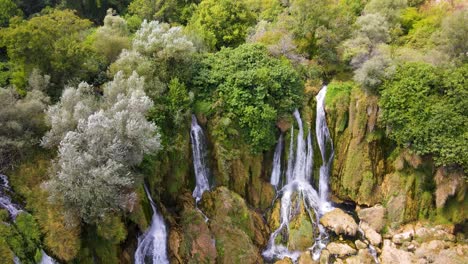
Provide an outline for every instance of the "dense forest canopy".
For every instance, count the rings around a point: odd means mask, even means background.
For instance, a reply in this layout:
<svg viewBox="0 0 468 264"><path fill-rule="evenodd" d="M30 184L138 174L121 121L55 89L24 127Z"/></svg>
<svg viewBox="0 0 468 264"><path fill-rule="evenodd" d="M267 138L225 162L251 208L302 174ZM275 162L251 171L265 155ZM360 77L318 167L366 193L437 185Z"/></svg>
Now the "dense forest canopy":
<svg viewBox="0 0 468 264"><path fill-rule="evenodd" d="M344 113L340 131L344 130L349 119L348 106L356 89L370 98L376 98L379 109L377 120L378 136L387 138L386 147L392 150L406 149L442 167L468 173L468 6L465 1L399 0L146 0L0 0L0 174L30 173L13 181L28 213L20 215L13 226L1 224L9 216L0 209L0 260L19 257L22 263L35 263L41 259L40 248L45 248L62 261L80 263L97 259L118 263L117 245L126 240L128 222L144 228L144 213L141 202L144 198L143 181L156 186L162 201L172 205L178 202L175 195L192 180L181 180L182 175L190 166L190 153L184 152L188 145L191 115L195 114L209 131L212 150L220 159L217 164L221 169L245 154L255 156L272 152L280 131L294 122L291 113L306 106L322 83L330 84L326 102L329 113ZM172 186L165 189L163 174L174 174Z"/></svg>

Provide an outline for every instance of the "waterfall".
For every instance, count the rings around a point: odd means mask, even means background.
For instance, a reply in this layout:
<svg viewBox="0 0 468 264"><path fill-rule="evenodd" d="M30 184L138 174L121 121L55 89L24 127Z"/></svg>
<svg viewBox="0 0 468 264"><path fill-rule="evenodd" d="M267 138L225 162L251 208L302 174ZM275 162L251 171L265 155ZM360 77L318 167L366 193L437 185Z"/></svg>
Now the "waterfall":
<svg viewBox="0 0 468 264"><path fill-rule="evenodd" d="M7 193L11 192L8 179L7 176L0 174L0 207L1 207L7 210L12 220L15 220L17 215L22 212L22 211L18 205L13 203L10 197Z"/></svg>
<svg viewBox="0 0 468 264"><path fill-rule="evenodd" d="M285 231L289 231L289 222L294 217L294 213L298 211L297 204L292 201L294 193L297 193L301 200L309 216L310 221L315 227L316 233L315 242L309 249L313 251L313 255L314 259L318 259L321 250L325 247L328 236L324 229L319 223L319 217L331 209L331 206L324 206L323 204L328 202L322 200L316 190L311 184L310 180L312 175L313 163L313 152L311 130L307 135L307 144L304 138L304 130L302 120L299 112L296 108L294 114L299 130L296 139L296 147L294 153L294 128L291 129L291 139L289 151L286 185L278 192L281 194L280 224L279 228L272 233L269 240L267 248L262 254L267 260L281 259L288 257L295 261L299 257L300 252L291 252L286 246L276 243L276 238ZM276 149L274 160L276 163ZM279 149L279 141L276 148ZM272 174L272 182L274 174Z"/></svg>
<svg viewBox="0 0 468 264"><path fill-rule="evenodd" d="M0 206L8 211L10 216L14 222L17 216L17 215L23 212L19 205L13 203L10 197L7 193L11 193L12 192L7 175L0 174ZM54 264L57 262L53 258L49 256L41 249L42 255L41 259L40 264ZM16 264L20 264L21 262L19 258L15 255L13 262Z"/></svg>
<svg viewBox="0 0 468 264"><path fill-rule="evenodd" d="M40 264L55 264L57 263L54 259L49 256L42 250L41 253L42 251L42 256Z"/></svg>
<svg viewBox="0 0 468 264"><path fill-rule="evenodd" d="M199 125L195 116L196 115L192 115L191 132L191 139L193 158L193 162L196 180L196 186L193 192L193 196L198 204L204 192L210 190L209 179L209 175L210 173L206 161L206 145L205 136L202 129Z"/></svg>
<svg viewBox="0 0 468 264"><path fill-rule="evenodd" d="M270 182L273 186L277 187L279 183L281 175L281 155L283 148L283 135L281 132L280 138L279 136L278 142L275 148L274 156L273 161L273 165L271 177Z"/></svg>
<svg viewBox="0 0 468 264"><path fill-rule="evenodd" d="M328 185L329 175L334 155L332 142L326 120L324 102L327 88L325 85L316 97L317 103L316 126L316 135L322 159L322 163L319 173L319 182L318 186L319 192L311 185L311 179L313 171L313 156L312 137L310 129L307 135L307 144L304 138L304 130L302 120L299 112L296 108L294 114L299 130L296 140L296 147L294 153L294 130L292 126L291 131L291 137L286 175L287 180L286 184L279 192L281 196L280 225L271 235L266 249L262 254L267 260L282 259L286 257L291 258L295 263L301 252L295 251L290 251L285 245L277 244L276 239L280 234L289 234L289 223L298 211L298 203L293 203L293 194L297 193L299 198L308 214L310 222L314 225L315 231L313 232L315 243L308 249L312 251L312 256L314 260L318 259L322 250L328 242L328 235L325 229L319 222L320 217L327 212L333 209L332 205L328 200ZM281 155L279 139L275 152L274 163L273 167L275 174L272 173L271 183L277 182L276 176L282 173L275 171L276 162L282 158L275 155ZM327 157L327 143L332 152Z"/></svg>
<svg viewBox="0 0 468 264"><path fill-rule="evenodd" d="M327 86L324 86L320 91L316 97L317 102L316 117L316 136L322 159L322 164L320 168L319 181L319 195L322 202L323 206L330 206L328 200L329 186L328 188L329 180L329 176L332 163L334 155L333 142L332 142L326 120L325 105L325 98L327 90ZM331 150L327 158L327 144Z"/></svg>
<svg viewBox="0 0 468 264"><path fill-rule="evenodd" d="M294 154L293 150L293 146L294 140L293 142L294 136L293 138L294 132L294 127L291 127L291 130L289 154L287 168L286 176L287 180L286 184L292 181L293 173Z"/></svg>
<svg viewBox="0 0 468 264"><path fill-rule="evenodd" d="M161 215L157 211L155 204L148 189L145 184L144 188L153 211L153 214L150 228L143 234L138 238L138 244L137 249L135 253L135 264L142 264L146 263L159 264L169 264L166 247L167 235L166 227L163 219Z"/></svg>

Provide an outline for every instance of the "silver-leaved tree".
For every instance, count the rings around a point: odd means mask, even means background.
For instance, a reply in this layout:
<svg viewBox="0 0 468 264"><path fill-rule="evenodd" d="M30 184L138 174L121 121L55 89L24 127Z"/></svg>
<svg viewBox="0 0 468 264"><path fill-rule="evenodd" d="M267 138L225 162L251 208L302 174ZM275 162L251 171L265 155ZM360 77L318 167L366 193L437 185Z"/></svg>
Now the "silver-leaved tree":
<svg viewBox="0 0 468 264"><path fill-rule="evenodd" d="M119 211L131 211L136 198L134 188L137 176L133 169L141 163L145 154L157 151L160 147L160 141L156 126L145 118L153 103L143 90L145 80L134 73L127 79L122 72L118 72L112 81L103 86L103 96L95 96L90 86L83 83L77 88L70 87L65 90L59 103L49 108L47 115L51 129L42 140L43 146L52 147L58 145L58 156L52 170L51 178L45 185L51 195L51 199L61 201L70 213L88 223L93 223L98 221L108 213Z"/></svg>

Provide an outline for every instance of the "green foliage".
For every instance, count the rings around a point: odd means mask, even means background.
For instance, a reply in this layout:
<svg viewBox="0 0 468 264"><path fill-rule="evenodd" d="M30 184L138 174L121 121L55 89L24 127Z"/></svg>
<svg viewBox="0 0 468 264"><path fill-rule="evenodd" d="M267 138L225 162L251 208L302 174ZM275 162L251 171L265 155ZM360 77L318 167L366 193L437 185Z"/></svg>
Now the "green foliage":
<svg viewBox="0 0 468 264"><path fill-rule="evenodd" d="M189 23L189 29L193 30L202 38L209 49L221 49L221 47L234 47L238 46L244 42L247 35L247 31L249 27L253 26L256 21L256 16L247 4L246 0L231 1L229 0L203 0L198 6L194 14Z"/></svg>
<svg viewBox="0 0 468 264"><path fill-rule="evenodd" d="M22 98L13 88L0 88L0 103L2 106L0 109L0 140L0 171L5 171L16 163L30 151L33 147L38 145L39 139L46 129L43 119L43 112L46 108L49 102L49 98L44 95L41 90L41 82L47 86L48 76L42 77L36 71L30 79L31 83L30 91ZM38 80L33 81L37 76Z"/></svg>
<svg viewBox="0 0 468 264"><path fill-rule="evenodd" d="M38 262L37 256L40 255L40 231L38 226L32 215L26 213L22 213L17 216L15 223L12 225L8 225L5 223L0 223L0 253L2 254L11 255L11 252L20 259L21 263L32 264Z"/></svg>
<svg viewBox="0 0 468 264"><path fill-rule="evenodd" d="M18 8L16 4L11 0L0 0L0 27L4 27L9 25L8 24L10 19L11 18L15 16L22 16L22 12Z"/></svg>
<svg viewBox="0 0 468 264"><path fill-rule="evenodd" d="M70 213L88 223L96 223L108 214L118 211L127 211L133 207L136 195L133 190L137 176L132 169L141 163L145 154L153 153L161 147L156 125L146 120L146 116L153 103L146 95L143 89L144 80L135 73L127 79L123 73L119 71L112 82L107 83L103 88L103 96L99 103L97 112L87 111L83 118L78 120L76 130L70 125L70 130L59 134L61 138L57 161L52 170L51 180L47 182L47 189L50 193L52 200L62 202ZM48 119L53 120L59 120L68 113L68 106L62 103L57 107L52 107L53 111L48 111ZM52 131L61 131L62 122L52 122ZM77 100L74 109L87 109L84 102ZM66 102L68 89L61 98Z"/></svg>
<svg viewBox="0 0 468 264"><path fill-rule="evenodd" d="M6 47L11 66L11 83L20 88L24 88L26 83L26 78L32 71L34 67L51 76L51 82L58 86L62 85L68 80L75 78L85 78L96 71L96 59L90 46L85 44L86 31L90 28L91 22L87 20L81 19L72 11L68 10L55 10L46 10L42 15L33 17L30 20L18 21L5 28L0 31L1 40L0 45ZM48 91L49 94L56 94L58 91Z"/></svg>
<svg viewBox="0 0 468 264"><path fill-rule="evenodd" d="M466 79L468 71L467 63L455 69L442 70L426 64L419 64L411 63L399 67L393 79L386 82L383 87L382 96L380 104L383 109L383 119L389 129L390 135L398 144L412 148L420 155L433 154L437 165L446 165L457 164L468 170L468 153L467 138L468 116L467 112L468 106L465 99L468 95Z"/></svg>
<svg viewBox="0 0 468 264"><path fill-rule="evenodd" d="M198 89L197 101L211 101L211 112L217 120L215 126L215 133L221 141L229 139L228 135L235 135L240 130L242 140L250 145L252 152L259 152L270 148L275 143L274 124L280 115L289 115L299 105L302 93L302 82L288 61L276 59L268 55L266 48L262 46L245 44L235 49L226 48L215 54L206 56L194 82Z"/></svg>
<svg viewBox="0 0 468 264"><path fill-rule="evenodd" d="M107 15L104 19L104 25L96 30L94 44L97 53L101 54L106 58L109 63L115 60L123 49L128 49L130 46L130 40L128 36L127 22L119 16L115 15L110 8Z"/></svg>
<svg viewBox="0 0 468 264"><path fill-rule="evenodd" d="M110 216L105 217L102 222L98 223L97 228L97 234L101 237L116 244L118 244L123 241L124 241L127 235L127 231L123 222L120 216L112 215L108 215Z"/></svg>
<svg viewBox="0 0 468 264"><path fill-rule="evenodd" d="M442 23L442 27L440 31L438 40L440 44L443 51L453 58L460 61L462 63L468 62L468 9L466 8L454 12L449 16L444 19Z"/></svg>
<svg viewBox="0 0 468 264"><path fill-rule="evenodd" d="M129 4L128 9L129 13L138 17L141 19L152 20L156 20L165 22L172 23L186 24L190 18L197 3L201 1L199 0L134 0Z"/></svg>

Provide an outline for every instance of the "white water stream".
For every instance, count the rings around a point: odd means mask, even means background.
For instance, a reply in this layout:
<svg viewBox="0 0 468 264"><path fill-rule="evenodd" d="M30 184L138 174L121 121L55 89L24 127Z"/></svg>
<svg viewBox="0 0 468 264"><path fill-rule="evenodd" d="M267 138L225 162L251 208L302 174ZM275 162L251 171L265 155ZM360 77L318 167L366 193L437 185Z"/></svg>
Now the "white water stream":
<svg viewBox="0 0 468 264"><path fill-rule="evenodd" d="M207 165L206 158L206 143L205 136L202 129L199 125L195 116L196 115L192 115L191 132L191 140L193 157L193 161L194 169L196 180L196 186L194 190L192 195L195 199L197 204L199 202L204 192L210 190L209 177L210 173Z"/></svg>
<svg viewBox="0 0 468 264"><path fill-rule="evenodd" d="M138 238L138 245L137 249L135 253L135 264L169 264L167 253L167 233L166 228L163 217L158 213L156 206L146 185L145 186L145 191L152 208L153 212L152 220L151 225L147 231Z"/></svg>
<svg viewBox="0 0 468 264"><path fill-rule="evenodd" d="M328 184L329 174L334 154L333 147L326 121L324 106L324 102L326 91L326 86L324 86L317 96L316 135L322 157L322 164L320 168L319 183L319 192L311 185L311 181L313 170L313 154L312 139L310 129L307 138L307 144L304 138L304 130L302 121L298 109L293 113L296 120L299 130L297 135L295 153L294 150L294 128L291 129L291 138L288 161L288 166L286 172L286 185L278 192L281 197L280 224L279 228L272 233L267 248L262 254L267 260L282 259L289 256L295 262L301 253L297 251L291 251L284 245L276 242L277 237L285 232L289 233L289 222L295 215L298 210L299 203L292 203L293 195L297 193L309 215L309 218L315 229L317 235L314 239L315 243L309 248L315 260L319 258L321 250L325 247L328 241L328 236L324 228L318 223L321 216L333 208L331 204L328 200ZM282 142L281 136L274 153L273 170L271 182L278 184L277 175L281 175L281 171L276 173L275 168L280 168L281 157L277 157L277 153L281 154ZM331 152L327 157L326 144L330 144Z"/></svg>

